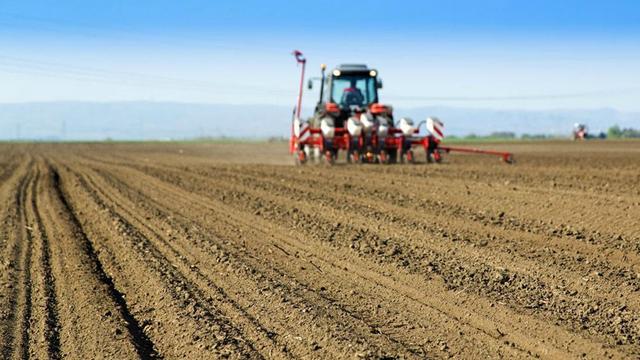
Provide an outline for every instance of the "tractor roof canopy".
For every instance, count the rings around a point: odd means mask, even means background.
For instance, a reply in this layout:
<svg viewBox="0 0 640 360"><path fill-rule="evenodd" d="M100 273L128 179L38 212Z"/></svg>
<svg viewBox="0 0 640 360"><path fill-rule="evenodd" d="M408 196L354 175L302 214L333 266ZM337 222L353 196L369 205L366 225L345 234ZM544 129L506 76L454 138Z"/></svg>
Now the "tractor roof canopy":
<svg viewBox="0 0 640 360"><path fill-rule="evenodd" d="M368 69L367 65L363 64L342 64L337 67L337 71L338 70L346 72L369 72L370 69Z"/></svg>

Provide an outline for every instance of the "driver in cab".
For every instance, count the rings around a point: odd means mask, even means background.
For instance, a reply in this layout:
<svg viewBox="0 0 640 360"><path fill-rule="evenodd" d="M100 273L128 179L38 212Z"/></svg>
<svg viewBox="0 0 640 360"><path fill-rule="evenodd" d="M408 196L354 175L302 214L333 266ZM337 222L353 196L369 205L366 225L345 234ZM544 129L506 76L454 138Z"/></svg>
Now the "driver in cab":
<svg viewBox="0 0 640 360"><path fill-rule="evenodd" d="M363 105L364 97L360 89L356 87L355 81L351 81L350 87L344 89L341 101L345 106L351 106L356 105L360 106Z"/></svg>

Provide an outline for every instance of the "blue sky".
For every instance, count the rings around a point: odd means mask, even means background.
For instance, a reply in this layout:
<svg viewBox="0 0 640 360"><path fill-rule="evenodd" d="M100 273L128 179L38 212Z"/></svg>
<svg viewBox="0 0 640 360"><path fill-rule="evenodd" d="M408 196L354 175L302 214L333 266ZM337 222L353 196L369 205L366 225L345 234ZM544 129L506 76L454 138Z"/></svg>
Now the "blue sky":
<svg viewBox="0 0 640 360"><path fill-rule="evenodd" d="M403 106L436 105L521 109L586 108L611 107L626 111L640 111L640 48L640 1L390 1L342 2L146 0L42 1L0 1L0 102L75 100L139 100L223 103L271 103L285 106L294 103L298 70L289 52L296 47L309 57L309 75L316 75L319 64L325 62L332 66L342 62L365 62L377 68L385 82L384 101ZM313 94L305 98L308 109L313 100Z"/></svg>

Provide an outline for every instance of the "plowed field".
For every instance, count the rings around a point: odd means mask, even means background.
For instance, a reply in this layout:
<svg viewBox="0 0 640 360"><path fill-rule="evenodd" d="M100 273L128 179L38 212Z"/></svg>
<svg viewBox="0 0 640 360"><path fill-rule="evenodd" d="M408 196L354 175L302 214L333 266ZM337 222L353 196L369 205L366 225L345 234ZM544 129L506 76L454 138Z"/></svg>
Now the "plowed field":
<svg viewBox="0 0 640 360"><path fill-rule="evenodd" d="M491 157L450 154L443 165L381 165L291 166L285 144L0 144L0 359L53 358L327 358L640 358L640 142L553 142L492 145L515 153L516 165L506 165Z"/></svg>

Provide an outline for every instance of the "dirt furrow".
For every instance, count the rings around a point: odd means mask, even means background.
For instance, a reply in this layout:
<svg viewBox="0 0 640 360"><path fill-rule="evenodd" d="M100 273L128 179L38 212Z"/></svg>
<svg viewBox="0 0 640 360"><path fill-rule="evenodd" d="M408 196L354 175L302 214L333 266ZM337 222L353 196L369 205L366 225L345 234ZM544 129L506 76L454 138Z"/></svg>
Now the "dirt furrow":
<svg viewBox="0 0 640 360"><path fill-rule="evenodd" d="M28 355L28 344L29 336L28 327L31 311L31 278L30 274L31 264L31 247L24 210L29 187L32 181L32 172L29 168L27 173L20 179L12 205L13 213L9 215L9 222L4 224L9 226L7 234L9 238L6 256L3 262L3 266L7 271L3 275L4 288L8 290L4 296L6 300L6 306L2 310L2 321L3 325L2 346L0 353L5 359L24 358Z"/></svg>
<svg viewBox="0 0 640 360"><path fill-rule="evenodd" d="M130 312L123 294L116 289L112 279L105 271L95 251L92 243L87 237L82 227L61 188L59 174L54 168L52 171L52 180L55 192L61 204L63 209L69 216L69 222L75 229L81 245L91 264L99 281L104 284L107 292L112 301L116 304L116 307L125 323L138 355L142 358L150 358L157 357L152 343L141 329L140 325Z"/></svg>
<svg viewBox="0 0 640 360"><path fill-rule="evenodd" d="M565 322L573 329L578 331L587 325L599 325L600 329L592 335L605 332L612 342L633 343L634 333L637 329L634 313L622 305L605 301L594 300L587 297L563 294L557 290L542 290L548 287L534 278L526 275L522 276L499 267L475 266L469 269L469 263L476 263L479 259L468 258L465 262L447 255L442 259L443 253L409 254L410 263L420 264L420 272L428 272L427 268L432 267L442 276L452 288L476 292L500 301L504 301L513 305L527 313L542 312L558 321ZM261 192L253 199L245 195L252 192L248 187L234 194L233 202L245 204L255 203L253 210L259 212L273 220L280 221L290 219L292 214L287 207L288 200L282 201L282 205L273 205L264 200L268 192ZM372 244L368 253L383 239L366 228L347 230L347 241L354 236L364 237L362 242ZM310 236L318 236L317 227L309 224L318 223L320 208L300 215L300 220L288 226L303 225L311 226ZM319 226L325 235L318 238L329 239L337 234L328 231L339 218L329 218L324 225ZM391 259L403 265L407 260L407 254L392 254ZM212 189L230 188L231 184L219 182ZM185 185L185 180L182 176L177 182ZM189 188L206 196L200 189ZM425 261L425 255L435 260ZM165 173L153 175L168 177ZM273 211L274 207L279 209L274 215ZM537 289L533 293L526 289ZM216 196L225 194L219 192Z"/></svg>
<svg viewBox="0 0 640 360"><path fill-rule="evenodd" d="M19 157L10 162L5 163L0 166L0 189L10 183L8 180L11 176L13 176L16 171L20 166L25 163Z"/></svg>
<svg viewBox="0 0 640 360"><path fill-rule="evenodd" d="M600 231L586 229L559 223L553 224L553 219L561 218L568 219L575 211L567 209L565 214L555 216L548 220L538 217L530 220L526 213L516 214L507 209L493 205L504 203L496 197L502 186L488 186L468 185L462 179L447 179L446 184L430 178L426 180L401 183L396 174L374 173L375 181L362 182L351 173L338 171L327 186L333 186L336 193L350 199L354 198L379 199L399 207L410 208L423 214L425 219L439 214L469 222L474 222L506 230L513 230L542 236L546 241L550 237L557 239L554 245L561 241L566 249L601 253L612 249L618 256L622 249L640 252L640 239L633 236L621 237L619 230L605 235ZM296 187L301 197L310 192L318 193L314 200L319 201L326 192L322 193L323 187L302 186L312 183L322 175L315 171L293 171L287 168L276 171L264 167L240 168L218 167L210 170L201 168L189 168L182 166L179 170L192 172L209 177L241 177L250 181L257 179L272 179L274 184L280 183L281 186ZM543 200L549 197L551 193L547 192L533 196ZM538 205L532 204L527 205L534 208L543 206L544 202ZM523 198L522 204L532 200ZM580 246L576 241L585 244ZM465 204L473 204L472 208ZM443 192L443 187L449 190Z"/></svg>
<svg viewBox="0 0 640 360"><path fill-rule="evenodd" d="M2 222L0 226L0 344L0 353L5 359L10 356L16 319L15 314L17 303L18 288L16 282L18 278L17 259L19 252L18 238L17 234L19 213L18 204L27 182L27 168L23 167L21 171L9 181L2 184L0 195Z"/></svg>
<svg viewBox="0 0 640 360"><path fill-rule="evenodd" d="M191 354L217 352L222 356L247 357L260 357L246 340L241 338L236 328L220 312L213 304L216 300L215 296L207 295L189 279L187 274L193 270L181 271L180 264L183 255L176 252L171 243L160 244L161 240L157 234L148 235L132 224L114 207L114 203L104 199L104 192L87 185L85 181L78 179L90 200L107 218L110 224L86 224L95 231L111 233L113 238L120 239L117 248L113 242L99 244L102 252L109 253L105 261L118 283L128 295L140 315L153 331L150 338L156 337L160 353L166 356L181 356ZM159 304L164 304L164 308L173 308L173 322L179 326L174 328L164 326L156 328L157 323L147 313L154 312ZM143 298L152 294L139 294L134 290L143 286L158 291L153 302ZM146 283L140 283L139 274L143 271L147 271ZM138 254L137 264L131 262L131 252ZM153 276L162 283L153 286L149 283ZM85 209L87 201L78 204ZM166 257L169 253L173 254L171 259ZM80 195L75 191L71 197ZM131 271L127 272L125 266Z"/></svg>
<svg viewBox="0 0 640 360"><path fill-rule="evenodd" d="M557 142L480 145L510 148L516 155L517 164L507 167L487 157L451 154L441 166L395 166L349 165L292 167L284 144L0 144L0 359L45 358L323 358L637 358L640 354L640 158L640 142L603 141L574 143Z"/></svg>
<svg viewBox="0 0 640 360"><path fill-rule="evenodd" d="M356 186L350 186L351 194L338 193L332 194L322 190L306 189L303 184L307 183L306 179L290 182L285 185L269 176L258 173L245 178L243 174L234 173L229 175L219 175L215 178L232 183L242 183L291 198L290 202L299 201L302 196L318 204L326 204L329 197L336 200L328 206L341 206L342 210L363 212L366 218L380 220L393 224L391 228L399 224L408 229L418 229L443 242L456 241L462 246L489 258L497 253L500 258L510 258L515 265L509 265L502 259L503 266L516 269L528 267L530 272L538 274L548 272L582 288L583 279L587 276L595 289L592 295L597 296L602 293L622 292L626 294L626 305L638 309L638 297L633 293L640 288L640 278L636 275L638 270L628 264L638 263L638 258L631 254L623 254L618 251L612 251L606 259L601 259L601 253L606 250L598 247L594 249L589 245L554 242L553 247L547 247L548 240L527 232L514 229L496 229L495 225L506 222L504 214L492 217L490 222L469 222L466 217L455 214L443 215L424 206L424 200L400 195L400 202L392 199L362 201L373 198L372 193L384 198L384 189L369 189L370 193ZM593 276L595 269L605 273L597 276ZM348 185L334 182L334 186L341 187ZM553 272L547 271L549 267L555 268ZM541 251L531 250L540 247Z"/></svg>
<svg viewBox="0 0 640 360"><path fill-rule="evenodd" d="M300 348L300 340L296 340L297 336L293 336L292 334L302 334L308 330L299 328L287 329L285 327L284 331L285 339L288 343L287 347L288 346L293 348L291 348L292 353L296 353L296 348ZM215 268L215 264L211 264L210 261L207 267L203 266L207 263L207 257L217 256L215 253L209 255L195 254L190 250L193 246L190 244L182 248L182 253L197 257L191 261L196 263L201 264L203 269L207 269L211 267ZM235 292L234 288L234 284L237 284L242 279L234 279L227 283L227 288ZM286 318L290 316L290 312L294 309L284 310L287 312L280 312L280 315L277 315L277 311L274 315ZM327 326L329 324L323 325L321 324L324 322L319 319L314 319L318 327ZM285 283L281 283L276 286L281 289L289 287ZM291 297L287 297L283 302L288 303L286 304L292 303L293 299ZM335 316L332 320L335 323L336 320L345 316L344 315L332 315ZM228 262L228 258L224 260L225 264L221 271L225 271L224 268L229 266ZM265 279L261 277L260 282L263 284L258 287L264 287ZM365 326L364 332L368 334L371 330ZM309 348L315 348L319 346L316 344L310 344ZM249 289L245 289L244 294L240 295L242 296L246 296ZM338 344L332 344L334 345L326 351L333 351L332 348ZM171 230L175 231L179 231L180 226ZM157 218L158 214L156 209L153 213ZM276 319L270 318L269 321L273 323ZM140 199L136 199L135 203L140 203ZM237 299L244 302L244 300L240 297L235 299ZM306 348L302 351L307 352L310 350ZM224 257L225 258L232 254L225 254ZM339 342L339 337L334 339ZM326 304L328 308L332 304ZM211 273L211 275L214 276L215 272ZM164 196L169 196L165 192ZM258 292L261 290L256 288ZM305 336L305 338L309 338L309 336ZM120 204L124 201L119 201ZM186 224L184 228L188 227ZM234 276L231 273L230 276ZM352 326L351 324L346 326ZM252 284L247 284L250 286ZM249 290L249 294L251 293ZM288 339L285 337L289 337Z"/></svg>
<svg viewBox="0 0 640 360"><path fill-rule="evenodd" d="M108 276L104 272L85 234L75 218L59 188L59 177L56 171L42 164L42 173L33 210L39 217L47 239L57 239L50 243L51 272L56 280L55 290L57 302L61 304L57 310L57 317L60 323L59 331L60 353L62 357L90 358L103 357L134 358L138 356L136 349L136 337L127 331L131 324L120 296L114 291ZM54 334L53 342L57 341Z"/></svg>
<svg viewBox="0 0 640 360"><path fill-rule="evenodd" d="M30 355L38 358L61 359L60 331L61 325L59 321L58 310L59 305L56 295L56 286L51 263L51 252L49 240L45 232L41 217L37 209L37 187L41 179L39 171L34 181L27 213L34 241L34 247L38 253L34 256L33 265L34 275L31 280L34 285L34 302L36 310L30 329L33 339L30 345Z"/></svg>
<svg viewBox="0 0 640 360"><path fill-rule="evenodd" d="M347 175L334 177L339 181L332 181L329 186L335 186L335 193L349 203L359 199L370 199L369 195L402 208L410 208L422 214L423 221L433 222L433 218L458 219L461 223L470 222L484 225L489 228L475 227L483 232L481 236L472 233L471 237L478 238L479 245L507 249L511 252L520 248L522 256L527 259L537 259L546 266L556 266L560 269L564 269L568 266L582 270L581 278L588 276L591 268L605 268L618 283L632 289L639 289L639 277L635 275L640 269L628 268L629 263L637 263L638 257L632 258L635 254L623 253L622 249L640 249L640 241L611 234L607 235L561 224L553 225L541 220L533 221L504 214L504 211L474 210L451 202L438 199L438 191L415 184L412 190L404 190L404 186L396 186L391 189L389 185L394 185L394 177L381 178L374 182L368 181L366 187L361 186L359 182ZM321 188L304 187L304 184L312 183L320 176L315 172L295 172L285 168L278 171L261 171L264 167L235 170L227 167L208 170L191 169L183 166L177 166L172 168L160 167L170 171L191 171L207 177L226 178L233 182L243 179L246 182L265 181L276 178L271 185L293 189L297 183L297 191L290 191L288 195L299 201L303 198L320 203L324 203L324 198L332 195ZM469 237L453 231L445 231L441 229L452 226L446 222L435 235L456 239L462 237L463 243L469 243ZM402 218L391 210L384 214L393 214L389 221L397 221ZM500 238L496 238L495 228L500 228L507 233ZM542 248L535 254L531 254L531 245ZM549 243L549 238L556 238L551 248L544 245ZM416 192L420 194L429 194L430 198L413 196ZM144 166L131 165L144 171ZM598 276L591 279L596 282L602 277ZM598 259L604 256L606 261ZM545 261L549 257L554 257L549 261ZM433 231L437 227L429 227Z"/></svg>
<svg viewBox="0 0 640 360"><path fill-rule="evenodd" d="M185 185L183 181L181 181L181 185L184 186ZM251 211L255 210L256 209L251 209ZM239 199L234 199L237 200L241 200ZM243 203L246 204L246 202ZM184 180L183 178L182 180ZM262 205L264 205L263 203ZM288 213L287 215L289 215Z"/></svg>
<svg viewBox="0 0 640 360"><path fill-rule="evenodd" d="M22 285L24 293L18 310L21 322L18 328L20 329L20 341L14 344L16 350L19 349L19 358L25 359L29 358L29 349L31 333L30 326L34 310L33 299L33 282L32 275L34 244L33 228L29 222L27 214L27 209L33 196L38 174L29 175L29 179L18 204L19 208L19 224L20 228L16 230L20 235L18 241L23 242L24 254L21 258L21 262L20 266L23 276L22 281ZM14 339L19 337L17 332Z"/></svg>
<svg viewBox="0 0 640 360"><path fill-rule="evenodd" d="M409 190L407 195L413 197L417 194L427 194L434 200L429 205L436 205L443 211L459 208L461 203L473 207L472 212L482 216L505 212L517 220L515 224L506 224L537 232L541 234L550 234L556 237L565 236L570 239L575 239L608 246L615 249L622 248L638 251L637 225L629 215L628 209L640 206L640 197L635 188L622 192L618 187L615 192L606 193L598 189L588 192L577 189L559 189L554 179L548 182L535 181L522 183L520 173L496 180L491 174L467 176L452 177L449 173L443 178L437 176L440 172L421 172L417 171L403 172L401 178L396 174L384 172L374 173L369 169L365 174L383 178L392 183L396 182L395 191ZM591 204L602 209L602 212L591 212L583 204ZM620 176L626 180L630 177ZM609 181L616 178L608 177ZM580 182L574 179L573 183ZM563 223L556 220L562 219Z"/></svg>
<svg viewBox="0 0 640 360"><path fill-rule="evenodd" d="M245 253L246 249L233 248L232 242L223 239L228 238L229 234L227 231L219 235L213 248L216 250L222 248L231 250L224 254L224 267L228 267L230 261L234 261L235 268L244 268L248 267L251 269L245 275L256 278L256 284L243 284L244 293L239 296L250 296L251 292L247 293L246 291L253 287L259 295L260 290L256 287L263 287L267 281L263 274L269 272L269 267L273 267L273 263L265 264L257 264L253 261L249 266L247 260L254 259L260 259L254 256L248 258ZM194 224L192 221L180 223L173 220L180 217L179 213L163 216L163 209L171 209L171 207L167 208L167 203L153 208L148 205L156 203L153 199L140 196L137 191L130 191L129 188L132 184L124 184L110 177L109 178L112 183L117 182L114 186L134 199L131 199L142 208L149 208L149 214L153 214L155 218L162 217L172 225L171 229L176 232L181 233L181 229L186 229L193 228ZM307 297L311 293L313 299L295 299L295 297L289 296L282 302L289 304L302 300L303 302L297 306L310 310L323 305L317 303L318 301L325 302L324 306L328 307L335 307L335 303L328 299L323 299L323 294L318 294L307 286L297 282L296 286L304 286L304 291L309 291L302 297ZM274 282L272 287L280 290L284 289L285 293L294 294L304 293L291 288L287 283L292 280L290 274L279 271L269 280ZM206 269L215 268L215 264L207 263L207 257L217 257L216 252L209 252L209 255L205 254L199 256L189 249L193 247L194 243L191 242L183 248L185 253L191 253L190 255L196 257L191 261L203 266L207 264ZM184 194L176 194L174 197L170 192L163 191L161 197L166 199L171 203L176 205L185 201ZM233 274L229 274L233 279L227 283L227 288L233 290L233 285L243 281L241 278L236 278ZM285 318L290 317L290 311L296 311L290 308L286 313L279 312L277 308L272 316L277 316ZM235 224L228 228L235 234L231 235L236 238L238 232L244 234L243 230ZM285 325L284 332L299 333L307 331L307 329L294 328L288 329ZM344 318L345 314L324 314L324 316L331 316L334 323L340 318ZM359 326L364 335L370 334L373 329L365 324L363 329L361 324ZM357 319L351 319L351 325L346 324L345 327L353 326L361 321ZM188 239L198 235L196 234L184 233L184 237ZM316 317L315 321L321 328L324 321ZM235 258L234 253L235 252L242 252L236 256L244 256L245 259ZM287 282L277 281L278 278L286 278ZM312 343L309 347L314 348L319 346ZM211 234L212 229L206 228L206 232ZM211 214L206 213L203 218L210 217ZM269 320L273 323L277 319L271 318ZM336 341L340 341L336 334L334 338ZM353 318L353 314L346 314L348 317ZM125 201L120 199L119 203L121 204ZM337 347L336 342L331 347ZM159 223L158 227L165 227ZM308 262L303 264L308 267ZM242 302L242 297L237 299ZM245 235L239 235L245 239ZM284 261L291 261L289 258ZM221 216L219 221L223 221ZM265 234L261 234L263 239ZM352 333L356 329L351 329ZM212 250L210 246L208 250ZM197 246L201 244L196 243Z"/></svg>

